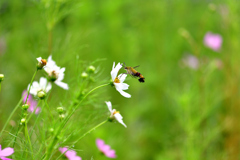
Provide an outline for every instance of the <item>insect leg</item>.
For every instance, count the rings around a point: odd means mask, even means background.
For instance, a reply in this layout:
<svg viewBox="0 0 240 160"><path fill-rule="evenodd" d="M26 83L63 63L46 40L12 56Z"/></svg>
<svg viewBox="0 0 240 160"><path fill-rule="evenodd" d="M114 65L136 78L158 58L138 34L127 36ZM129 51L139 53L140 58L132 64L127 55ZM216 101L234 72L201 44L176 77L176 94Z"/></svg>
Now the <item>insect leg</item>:
<svg viewBox="0 0 240 160"><path fill-rule="evenodd" d="M135 68L136 68L140 66L139 64L138 66L132 67Z"/></svg>

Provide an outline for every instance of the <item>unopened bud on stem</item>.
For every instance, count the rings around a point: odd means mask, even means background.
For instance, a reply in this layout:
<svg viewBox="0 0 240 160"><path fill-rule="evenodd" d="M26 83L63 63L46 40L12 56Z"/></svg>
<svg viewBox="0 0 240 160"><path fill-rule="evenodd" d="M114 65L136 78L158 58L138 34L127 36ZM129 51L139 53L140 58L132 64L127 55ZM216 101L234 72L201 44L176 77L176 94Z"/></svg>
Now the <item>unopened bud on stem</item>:
<svg viewBox="0 0 240 160"><path fill-rule="evenodd" d="M4 79L4 74L0 74L0 84Z"/></svg>
<svg viewBox="0 0 240 160"><path fill-rule="evenodd" d="M22 108L25 110L26 110L30 107L29 106L28 104L24 104L23 106L22 104Z"/></svg>
<svg viewBox="0 0 240 160"><path fill-rule="evenodd" d="M85 72L84 71L81 75L82 78L84 79L88 77L88 74Z"/></svg>
<svg viewBox="0 0 240 160"><path fill-rule="evenodd" d="M46 93L45 92L41 90L41 91L38 92L37 95L40 99L44 99L46 97Z"/></svg>
<svg viewBox="0 0 240 160"><path fill-rule="evenodd" d="M95 68L95 67L91 65L91 66L88 67L87 71L90 73L94 73L96 69Z"/></svg>

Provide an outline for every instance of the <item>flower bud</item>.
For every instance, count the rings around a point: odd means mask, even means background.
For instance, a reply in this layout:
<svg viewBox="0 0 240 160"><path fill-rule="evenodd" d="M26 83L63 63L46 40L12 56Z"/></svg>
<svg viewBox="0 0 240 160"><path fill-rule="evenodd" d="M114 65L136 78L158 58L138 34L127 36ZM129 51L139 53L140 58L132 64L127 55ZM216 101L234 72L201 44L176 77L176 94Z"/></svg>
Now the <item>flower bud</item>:
<svg viewBox="0 0 240 160"><path fill-rule="evenodd" d="M88 77L88 74L85 72L84 71L81 75L82 78L84 79Z"/></svg>
<svg viewBox="0 0 240 160"><path fill-rule="evenodd" d="M64 110L63 107L57 107L57 110L59 114L62 114Z"/></svg>
<svg viewBox="0 0 240 160"><path fill-rule="evenodd" d="M91 65L91 66L88 67L87 70L89 73L94 73L96 69L95 68L95 67Z"/></svg>
<svg viewBox="0 0 240 160"><path fill-rule="evenodd" d="M44 59L42 59L38 62L37 67L37 69L42 69L47 63L48 62Z"/></svg>
<svg viewBox="0 0 240 160"><path fill-rule="evenodd" d="M0 74L0 84L4 79L4 74Z"/></svg>
<svg viewBox="0 0 240 160"><path fill-rule="evenodd" d="M60 114L59 117L62 121L65 117L65 115L64 114Z"/></svg>
<svg viewBox="0 0 240 160"><path fill-rule="evenodd" d="M22 104L22 108L25 110L26 110L30 107L29 106L28 104L24 104L23 106Z"/></svg>
<svg viewBox="0 0 240 160"><path fill-rule="evenodd" d="M19 124L24 125L26 123L26 119L24 118L22 118L21 121L21 123Z"/></svg>
<svg viewBox="0 0 240 160"><path fill-rule="evenodd" d="M46 97L46 93L45 92L41 90L41 91L38 92L37 95L40 99L44 99Z"/></svg>
<svg viewBox="0 0 240 160"><path fill-rule="evenodd" d="M54 129L53 128L49 128L49 132L52 133L54 132Z"/></svg>

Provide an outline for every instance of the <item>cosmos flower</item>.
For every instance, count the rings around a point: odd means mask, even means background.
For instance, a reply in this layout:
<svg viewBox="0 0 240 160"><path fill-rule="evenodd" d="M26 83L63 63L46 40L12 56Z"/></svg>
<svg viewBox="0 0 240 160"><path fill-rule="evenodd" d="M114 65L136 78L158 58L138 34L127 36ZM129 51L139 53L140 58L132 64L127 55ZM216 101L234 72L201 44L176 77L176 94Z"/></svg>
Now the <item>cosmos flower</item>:
<svg viewBox="0 0 240 160"><path fill-rule="evenodd" d="M107 157L112 158L116 158L115 150L112 150L110 146L105 144L103 140L99 139L96 139L96 144L99 150Z"/></svg>
<svg viewBox="0 0 240 160"><path fill-rule="evenodd" d="M125 127L127 127L125 123L124 123L122 119L123 119L123 118L119 112L120 111L116 111L116 109L112 109L112 105L110 101L106 101L105 103L106 103L111 114L110 116L110 120L116 120L120 123Z"/></svg>
<svg viewBox="0 0 240 160"><path fill-rule="evenodd" d="M188 67L196 70L197 69L199 68L199 61L197 57L193 55L187 54L189 55L185 55L182 60L183 64Z"/></svg>
<svg viewBox="0 0 240 160"><path fill-rule="evenodd" d="M219 51L221 48L222 43L223 39L222 41L222 36L218 34L214 34L210 32L207 32L205 36L204 37L204 44L208 47L214 50L215 51Z"/></svg>
<svg viewBox="0 0 240 160"><path fill-rule="evenodd" d="M47 62L44 58L43 60L42 57L37 57L39 58L36 58L38 62L37 67L39 69L41 69L46 66Z"/></svg>
<svg viewBox="0 0 240 160"><path fill-rule="evenodd" d="M127 90L129 86L128 84L124 83L123 83L125 79L127 76L127 74L120 74L118 77L117 75L119 71L122 67L122 66L119 62L116 66L115 68L115 63L114 61L111 73L112 80L115 87L118 92L123 96L127 98L130 98L131 96L131 95L123 91L123 90Z"/></svg>
<svg viewBox="0 0 240 160"><path fill-rule="evenodd" d="M9 147L6 148L2 150L1 145L0 146L0 159L5 160L13 160L5 157L8 156L9 156L13 154L14 153L14 149Z"/></svg>
<svg viewBox="0 0 240 160"><path fill-rule="evenodd" d="M41 76L39 83L35 81L33 82L31 87L30 89L30 93L34 95L34 96L38 96L40 98L44 98L46 94L50 89L51 91L52 86L51 83L48 82L46 78L42 77ZM30 85L29 83L27 91L28 90L29 90Z"/></svg>
<svg viewBox="0 0 240 160"><path fill-rule="evenodd" d="M40 111L40 107L37 107L37 101L34 100L31 94L29 94L28 98L27 103L29 106L28 111L30 112L34 112L35 108L36 109L35 114L38 114ZM24 103L25 103L27 98L27 90L24 90L22 94L23 97L24 95L23 102Z"/></svg>
<svg viewBox="0 0 240 160"><path fill-rule="evenodd" d="M68 148L66 147L62 147L64 148L59 148L59 150L62 154L63 152L67 159L68 158L70 160L81 160L81 157L77 156L75 151L73 150L68 150Z"/></svg>
<svg viewBox="0 0 240 160"><path fill-rule="evenodd" d="M65 70L64 66L63 68L60 68L60 67L56 65L55 61L52 60L52 56L50 55L48 58L46 66L45 65L44 69L47 73L49 77L50 81L54 82L55 84L64 89L67 90L69 89L68 84L67 84L61 81L64 79L64 74Z"/></svg>

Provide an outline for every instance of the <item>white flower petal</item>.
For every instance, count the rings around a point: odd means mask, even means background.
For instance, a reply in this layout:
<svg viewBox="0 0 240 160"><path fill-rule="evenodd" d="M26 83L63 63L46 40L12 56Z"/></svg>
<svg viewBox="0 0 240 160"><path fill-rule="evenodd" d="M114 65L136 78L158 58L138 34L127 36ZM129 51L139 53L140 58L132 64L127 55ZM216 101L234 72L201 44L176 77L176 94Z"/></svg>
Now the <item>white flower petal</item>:
<svg viewBox="0 0 240 160"><path fill-rule="evenodd" d="M119 82L124 82L127 76L127 74L120 74L118 77L118 79L121 81Z"/></svg>
<svg viewBox="0 0 240 160"><path fill-rule="evenodd" d="M111 73L112 80L114 81L119 71L122 67L123 66L119 63L115 66L117 67L114 67L115 63L114 61L113 66Z"/></svg>
<svg viewBox="0 0 240 160"><path fill-rule="evenodd" d="M120 86L118 87L122 89L120 90L127 90L129 86L128 84L124 83L119 83L118 85Z"/></svg>
<svg viewBox="0 0 240 160"><path fill-rule="evenodd" d="M113 62L113 65L112 70L114 70L115 66L115 62Z"/></svg>
<svg viewBox="0 0 240 160"><path fill-rule="evenodd" d="M66 90L68 90L69 89L68 84L60 81L55 81L54 83L61 87L62 88Z"/></svg>
<svg viewBox="0 0 240 160"><path fill-rule="evenodd" d="M131 95L123 91L121 87L118 87L120 86L115 84L116 90L123 96L127 98L130 98L131 96Z"/></svg>
<svg viewBox="0 0 240 160"><path fill-rule="evenodd" d="M62 73L66 72L65 71L65 67L64 67L62 68L61 68L59 72Z"/></svg>
<svg viewBox="0 0 240 160"><path fill-rule="evenodd" d="M43 77L41 77L39 83L40 87L45 90L47 85L47 79Z"/></svg>
<svg viewBox="0 0 240 160"><path fill-rule="evenodd" d="M112 113L112 105L110 101L105 101L105 102L107 105L110 112Z"/></svg>
<svg viewBox="0 0 240 160"><path fill-rule="evenodd" d="M32 94L36 96L37 95L37 91L38 91L40 87L38 83L39 82L34 81L32 84L31 88L30 89L29 93ZM30 84L29 84L27 88L27 90L29 90Z"/></svg>
<svg viewBox="0 0 240 160"><path fill-rule="evenodd" d="M127 127L125 123L124 123L122 119L123 119L123 118L120 113L115 113L117 114L114 114L115 119L125 127Z"/></svg>
<svg viewBox="0 0 240 160"><path fill-rule="evenodd" d="M51 54L48 58L47 63L47 65L52 66L56 65L55 61L52 60L52 56Z"/></svg>
<svg viewBox="0 0 240 160"><path fill-rule="evenodd" d="M41 62L42 58L43 57L40 57L36 58L38 62Z"/></svg>
<svg viewBox="0 0 240 160"><path fill-rule="evenodd" d="M45 71L46 72L48 73L46 74L51 74L52 70L51 69L47 64L44 69Z"/></svg>
<svg viewBox="0 0 240 160"><path fill-rule="evenodd" d="M45 91L48 92L51 90L52 86L51 82L50 84L49 82L46 87Z"/></svg>
<svg viewBox="0 0 240 160"><path fill-rule="evenodd" d="M57 81L62 81L64 79L64 75L65 74L61 73L58 75Z"/></svg>

